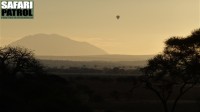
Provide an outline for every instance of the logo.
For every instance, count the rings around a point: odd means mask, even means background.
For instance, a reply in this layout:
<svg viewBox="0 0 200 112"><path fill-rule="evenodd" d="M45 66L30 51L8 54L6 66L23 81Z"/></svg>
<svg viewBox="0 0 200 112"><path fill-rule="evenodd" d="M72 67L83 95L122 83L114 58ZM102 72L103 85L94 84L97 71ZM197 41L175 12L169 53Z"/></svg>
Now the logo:
<svg viewBox="0 0 200 112"><path fill-rule="evenodd" d="M34 1L32 0L22 0L18 1L10 0L1 0L1 19L33 19L34 15Z"/></svg>

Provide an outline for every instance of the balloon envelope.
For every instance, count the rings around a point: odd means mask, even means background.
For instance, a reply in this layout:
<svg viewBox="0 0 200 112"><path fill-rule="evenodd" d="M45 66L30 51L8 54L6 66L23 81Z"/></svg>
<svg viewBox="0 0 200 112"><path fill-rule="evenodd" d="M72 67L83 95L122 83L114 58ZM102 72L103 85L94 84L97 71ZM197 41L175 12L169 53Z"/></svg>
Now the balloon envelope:
<svg viewBox="0 0 200 112"><path fill-rule="evenodd" d="M118 19L120 19L120 16L118 15L115 17Z"/></svg>

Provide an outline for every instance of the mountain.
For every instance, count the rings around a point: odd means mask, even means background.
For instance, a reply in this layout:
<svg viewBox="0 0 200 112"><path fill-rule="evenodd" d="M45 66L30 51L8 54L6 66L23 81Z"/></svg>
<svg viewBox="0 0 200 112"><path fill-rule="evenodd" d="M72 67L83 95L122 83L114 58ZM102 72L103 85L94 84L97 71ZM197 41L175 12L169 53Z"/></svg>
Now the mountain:
<svg viewBox="0 0 200 112"><path fill-rule="evenodd" d="M136 61L146 61L154 57L154 55L120 55L114 54L116 55L93 55L77 56L37 56L38 59L45 60L63 60L67 61L65 60L72 61L101 61L112 62L110 61L115 62L123 62L123 61L127 62L131 61L129 62Z"/></svg>
<svg viewBox="0 0 200 112"><path fill-rule="evenodd" d="M73 56L92 55L103 55L107 54L105 51L93 45L86 42L81 42L72 40L66 37L61 36L56 34L49 34L51 35L45 34L35 34L37 35L33 35L27 36L21 39L10 44L10 46L20 46L33 50L36 55L43 56Z"/></svg>

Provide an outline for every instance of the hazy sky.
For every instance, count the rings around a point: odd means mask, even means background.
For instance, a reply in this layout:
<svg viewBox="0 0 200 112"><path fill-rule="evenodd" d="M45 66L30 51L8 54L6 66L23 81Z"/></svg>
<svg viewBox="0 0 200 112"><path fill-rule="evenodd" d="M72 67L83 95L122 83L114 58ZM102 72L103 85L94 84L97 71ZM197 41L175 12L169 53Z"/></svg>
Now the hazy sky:
<svg viewBox="0 0 200 112"><path fill-rule="evenodd" d="M54 34L59 34L70 38L75 40L88 42L101 48L111 54L155 54L162 51L163 46L163 42L168 38L172 36L184 36L190 34L191 31L195 29L200 28L200 0L35 0L35 15L33 20L0 20L0 37L1 45L5 45L11 42L19 39L25 36L39 33ZM116 15L120 15L121 17L118 21L116 18Z"/></svg>

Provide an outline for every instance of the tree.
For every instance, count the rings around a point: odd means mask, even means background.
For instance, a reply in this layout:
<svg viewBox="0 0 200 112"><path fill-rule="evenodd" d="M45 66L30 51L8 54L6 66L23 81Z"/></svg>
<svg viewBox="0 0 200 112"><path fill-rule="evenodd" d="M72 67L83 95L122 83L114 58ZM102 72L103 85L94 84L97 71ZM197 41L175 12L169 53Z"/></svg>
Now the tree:
<svg viewBox="0 0 200 112"><path fill-rule="evenodd" d="M43 71L43 67L42 66L34 57L34 56L33 52L25 48L19 47L2 47L4 48L0 48L0 72L1 76L7 77L8 76L16 76L18 73L23 74L40 73Z"/></svg>
<svg viewBox="0 0 200 112"><path fill-rule="evenodd" d="M25 48L17 47L5 47L0 49L0 105L0 112L18 112L16 111L24 112L47 112L51 111L60 112L92 112L88 105L84 104L81 100L80 95L77 91L80 91L72 85L67 81L61 77L43 72L43 66L34 58L34 54L29 50ZM25 77L15 77L19 75Z"/></svg>
<svg viewBox="0 0 200 112"><path fill-rule="evenodd" d="M181 97L192 88L199 83L200 75L200 29L199 29L197 30L196 30L190 35L184 38L178 37L173 37L169 39L165 42L165 47L162 53L157 55L152 59L149 60L147 66L141 69L141 71L145 74L142 79L145 83L146 87L151 90L158 96L162 103L164 107L164 111L167 112L174 112L177 104ZM179 92L178 92L177 96L173 97L173 99L170 99L173 92L173 88L177 87ZM172 107L170 109L169 106L169 100L173 101Z"/></svg>

